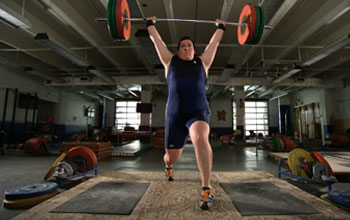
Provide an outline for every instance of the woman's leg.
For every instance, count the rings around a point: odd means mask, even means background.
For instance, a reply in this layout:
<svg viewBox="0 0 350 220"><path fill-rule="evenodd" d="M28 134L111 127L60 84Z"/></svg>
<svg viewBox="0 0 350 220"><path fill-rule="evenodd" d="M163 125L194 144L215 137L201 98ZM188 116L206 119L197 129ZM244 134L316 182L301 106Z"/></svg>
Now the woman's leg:
<svg viewBox="0 0 350 220"><path fill-rule="evenodd" d="M213 158L212 151L209 141L209 133L210 129L208 124L206 122L202 121L196 121L191 125L189 130L192 143L193 143L195 150L197 163L200 173L202 181L202 187L206 186L207 187L211 186L210 185L210 178L212 167L212 162Z"/></svg>

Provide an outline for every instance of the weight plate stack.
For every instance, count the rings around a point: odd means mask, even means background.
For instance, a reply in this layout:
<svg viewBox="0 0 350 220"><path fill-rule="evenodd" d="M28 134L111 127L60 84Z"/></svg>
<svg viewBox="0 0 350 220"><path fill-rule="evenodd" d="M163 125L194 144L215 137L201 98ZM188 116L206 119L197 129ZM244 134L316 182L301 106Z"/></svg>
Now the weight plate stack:
<svg viewBox="0 0 350 220"><path fill-rule="evenodd" d="M113 39L118 40L119 40L119 37L117 33L116 20L115 16L116 0L110 0L108 1L107 10L107 14L108 28Z"/></svg>
<svg viewBox="0 0 350 220"><path fill-rule="evenodd" d="M116 13L115 19L116 17L117 30L119 37L119 39L124 40L129 40L131 31L131 21L125 21L125 18L130 18L130 12L128 4L126 0L117 0L115 11Z"/></svg>
<svg viewBox="0 0 350 220"><path fill-rule="evenodd" d="M252 6L255 7L256 13L256 23L254 32L252 34L253 36L250 42L247 42L247 44L253 45L256 40L258 36L258 33L260 29L261 21L261 12L259 8L259 6Z"/></svg>
<svg viewBox="0 0 350 220"><path fill-rule="evenodd" d="M239 44L242 45L249 43L248 39L252 39L254 34L253 30L256 29L255 25L253 24L257 24L258 14L256 13L258 13L254 6L248 4L244 6L242 10L239 18L239 22L240 24L245 23L248 25L244 26L238 26L237 31L237 36ZM255 28L252 27L254 26Z"/></svg>
<svg viewBox="0 0 350 220"><path fill-rule="evenodd" d="M254 44L258 44L258 43L260 40L262 36L264 30L265 22L266 21L265 18L265 14L263 8L258 6L260 12L260 16L261 20L260 21L260 25L258 35L255 42L252 43Z"/></svg>
<svg viewBox="0 0 350 220"><path fill-rule="evenodd" d="M14 208L12 209L24 208L36 205L58 194L59 193L56 189L56 191L44 195L31 198L16 200L12 200L4 199L3 203L5 208Z"/></svg>
<svg viewBox="0 0 350 220"><path fill-rule="evenodd" d="M313 158L312 158L308 152L302 149L296 148L289 153L288 158L288 165L293 175L298 176L298 163L300 157L304 158L309 162L314 162ZM308 177L307 173L302 169L301 170L301 177L306 178Z"/></svg>
<svg viewBox="0 0 350 220"><path fill-rule="evenodd" d="M40 196L52 193L56 191L57 189L57 185L56 183L44 182L40 182L38 183L26 184L21 186L15 187L8 190L5 190L5 199L8 200L13 200L26 199Z"/></svg>
<svg viewBox="0 0 350 220"><path fill-rule="evenodd" d="M321 153L317 152L311 152L310 154L312 158L316 161L318 161L325 165L325 166L329 168L329 172L331 176L334 176L334 173L326 159L323 157Z"/></svg>
<svg viewBox="0 0 350 220"><path fill-rule="evenodd" d="M77 163L78 167L77 172L84 172L92 169L96 167L97 162L97 158L94 152L90 149L86 147L82 146L78 146L73 148L72 148L68 151L66 155L66 159L69 159L75 161L77 157L78 158L82 158L86 161L85 166L79 166Z"/></svg>

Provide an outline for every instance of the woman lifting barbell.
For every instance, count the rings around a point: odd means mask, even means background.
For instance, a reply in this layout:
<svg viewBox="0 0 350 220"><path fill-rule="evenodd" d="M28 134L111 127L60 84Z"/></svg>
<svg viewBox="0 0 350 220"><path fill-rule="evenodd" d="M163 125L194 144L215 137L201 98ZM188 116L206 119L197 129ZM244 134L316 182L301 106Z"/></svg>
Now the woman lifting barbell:
<svg viewBox="0 0 350 220"><path fill-rule="evenodd" d="M155 26L156 21L156 17L148 17L146 21L147 30L154 45L160 60L165 68L165 76L167 80L169 94L166 111L165 140L165 152L164 159L166 176L170 182L173 180L173 165L182 153L184 144L186 143L189 134L195 149L196 158L202 181L202 188L200 208L204 210L208 209L213 203L213 191L210 184L210 179L212 167L212 150L209 141L209 131L210 110L205 93L205 87L208 75L208 71L214 59L219 44L223 36L225 28L225 23L221 20L216 20L216 29L204 51L200 56L196 56L195 46L191 38L185 36L179 41L177 49L177 56L171 53L162 39Z"/></svg>

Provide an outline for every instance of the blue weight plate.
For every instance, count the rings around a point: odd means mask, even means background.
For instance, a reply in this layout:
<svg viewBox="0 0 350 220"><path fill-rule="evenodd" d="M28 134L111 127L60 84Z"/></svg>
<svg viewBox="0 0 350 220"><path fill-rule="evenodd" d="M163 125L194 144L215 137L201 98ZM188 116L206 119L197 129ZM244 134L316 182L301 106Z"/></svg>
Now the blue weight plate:
<svg viewBox="0 0 350 220"><path fill-rule="evenodd" d="M44 182L41 182L37 183L27 184L6 190L5 191L5 199L10 200L15 200L31 198L48 194L53 192L57 190L57 184L55 183Z"/></svg>
<svg viewBox="0 0 350 220"><path fill-rule="evenodd" d="M350 208L350 190L333 190L329 192L328 191L328 196L330 200L345 207Z"/></svg>

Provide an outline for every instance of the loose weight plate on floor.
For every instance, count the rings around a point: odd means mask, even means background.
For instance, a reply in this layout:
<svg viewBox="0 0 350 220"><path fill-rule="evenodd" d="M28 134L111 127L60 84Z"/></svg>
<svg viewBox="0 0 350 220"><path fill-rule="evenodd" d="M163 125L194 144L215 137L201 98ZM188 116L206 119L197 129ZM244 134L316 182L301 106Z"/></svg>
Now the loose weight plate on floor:
<svg viewBox="0 0 350 220"><path fill-rule="evenodd" d="M343 206L347 208L350 208L350 190L333 190L329 192L328 193L328 198L332 201Z"/></svg>
<svg viewBox="0 0 350 220"><path fill-rule="evenodd" d="M40 196L35 197L31 198L15 200L10 200L4 199L4 207L7 208L21 208L33 206L38 204L58 194L59 193L57 190L51 193Z"/></svg>
<svg viewBox="0 0 350 220"><path fill-rule="evenodd" d="M15 200L31 198L49 194L57 190L57 185L56 183L42 182L38 182L40 183L35 183L27 184L9 189L5 191L5 199L8 200Z"/></svg>

